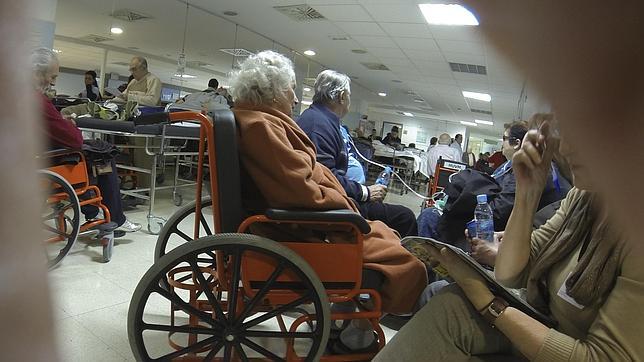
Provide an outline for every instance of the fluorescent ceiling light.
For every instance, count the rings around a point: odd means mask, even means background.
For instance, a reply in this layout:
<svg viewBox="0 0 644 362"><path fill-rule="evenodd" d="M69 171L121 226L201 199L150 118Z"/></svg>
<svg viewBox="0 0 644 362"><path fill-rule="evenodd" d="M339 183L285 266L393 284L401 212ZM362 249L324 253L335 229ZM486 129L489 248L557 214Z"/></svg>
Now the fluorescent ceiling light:
<svg viewBox="0 0 644 362"><path fill-rule="evenodd" d="M414 117L414 115L412 113L408 112L403 112L404 115L410 117Z"/></svg>
<svg viewBox="0 0 644 362"><path fill-rule="evenodd" d="M387 93L383 92L379 92L378 95L382 97L386 97L387 95Z"/></svg>
<svg viewBox="0 0 644 362"><path fill-rule="evenodd" d="M427 22L433 25L462 25L477 26L479 23L475 16L468 10L461 5L453 4L418 4L419 7Z"/></svg>
<svg viewBox="0 0 644 362"><path fill-rule="evenodd" d="M61 54L62 52L62 50L56 49L52 49L53 52L57 54Z"/></svg>
<svg viewBox="0 0 644 362"><path fill-rule="evenodd" d="M305 100L301 101L301 104L304 105L311 105L312 103L312 101L308 101Z"/></svg>
<svg viewBox="0 0 644 362"><path fill-rule="evenodd" d="M491 121L482 120L474 119L475 123L479 124L488 125L493 125L495 124Z"/></svg>
<svg viewBox="0 0 644 362"><path fill-rule="evenodd" d="M196 78L196 76L187 74L174 74L174 77L177 77L187 79L191 79Z"/></svg>
<svg viewBox="0 0 644 362"><path fill-rule="evenodd" d="M462 91L462 93L465 98L469 98L486 102L490 102L491 101L491 97L490 95L486 93L482 93L466 91Z"/></svg>
<svg viewBox="0 0 644 362"><path fill-rule="evenodd" d="M306 92L310 92L311 90L312 89L308 87L304 87L303 90L304 91Z"/></svg>
<svg viewBox="0 0 644 362"><path fill-rule="evenodd" d="M465 121L460 121L461 124L469 126L477 126L477 123Z"/></svg>
<svg viewBox="0 0 644 362"><path fill-rule="evenodd" d="M302 53L304 53L304 55L311 56L315 56L316 54L316 52L312 50L306 50Z"/></svg>
<svg viewBox="0 0 644 362"><path fill-rule="evenodd" d="M110 32L113 34L118 35L123 33L123 29L119 27L115 26L113 26L112 28L111 26Z"/></svg>

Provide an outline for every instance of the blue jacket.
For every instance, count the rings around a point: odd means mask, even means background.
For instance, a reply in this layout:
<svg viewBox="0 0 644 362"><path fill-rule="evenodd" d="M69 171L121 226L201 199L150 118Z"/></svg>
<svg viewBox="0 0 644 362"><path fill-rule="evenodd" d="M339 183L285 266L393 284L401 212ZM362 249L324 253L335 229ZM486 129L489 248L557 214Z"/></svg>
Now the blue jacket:
<svg viewBox="0 0 644 362"><path fill-rule="evenodd" d="M347 174L348 166L348 158L347 149L340 130L340 121L339 117L325 106L316 102L303 112L297 120L297 123L312 141L316 147L317 161L327 167L332 171L343 187L348 196L357 201L366 201L368 198L368 189L359 183L350 179Z"/></svg>

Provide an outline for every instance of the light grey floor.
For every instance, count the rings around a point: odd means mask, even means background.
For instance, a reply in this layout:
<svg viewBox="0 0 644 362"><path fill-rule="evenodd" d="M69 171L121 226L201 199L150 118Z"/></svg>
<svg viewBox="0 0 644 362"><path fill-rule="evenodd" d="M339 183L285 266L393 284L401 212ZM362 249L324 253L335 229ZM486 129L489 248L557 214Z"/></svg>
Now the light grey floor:
<svg viewBox="0 0 644 362"><path fill-rule="evenodd" d="M88 245L82 241L77 243L70 253L57 268L49 272L50 289L60 361L130 361L134 360L128 341L126 324L129 304L134 290L141 277L153 263L153 253L157 237L149 234L145 231L147 208L144 204L137 209L126 214L129 219L144 224L143 230L117 239L112 260L108 263L101 263L102 248L98 245ZM169 218L177 209L170 200L169 193L160 192L154 212L161 217ZM418 215L420 200L409 194L402 196L389 193L385 202L407 205ZM387 339L391 338L396 332L385 327ZM185 189L186 199L190 199L191 191Z"/></svg>

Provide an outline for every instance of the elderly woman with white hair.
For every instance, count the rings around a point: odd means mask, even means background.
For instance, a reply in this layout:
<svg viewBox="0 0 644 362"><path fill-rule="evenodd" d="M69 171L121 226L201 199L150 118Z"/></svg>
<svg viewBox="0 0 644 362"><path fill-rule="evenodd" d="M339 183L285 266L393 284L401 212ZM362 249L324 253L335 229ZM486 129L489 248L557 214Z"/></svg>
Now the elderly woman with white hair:
<svg viewBox="0 0 644 362"><path fill-rule="evenodd" d="M248 176L243 180L242 191L244 206L249 211L261 211L266 208L304 209L317 210L347 209L359 212L354 203L346 194L342 186L330 170L316 161L315 146L291 117L293 107L298 101L294 91L296 81L292 63L288 58L272 51L264 51L247 58L231 76L231 92L235 102L234 112L238 128L240 152L239 156L243 170ZM364 267L381 273L385 278L380 290L385 312L407 313L412 310L420 293L427 284L427 277L424 265L403 248L396 233L381 222L370 221L371 231L364 239ZM285 229L267 231L263 229L263 234L272 237ZM331 242L346 240L346 234L335 237L328 236Z"/></svg>
<svg viewBox="0 0 644 362"><path fill-rule="evenodd" d="M387 187L379 184L365 186L352 179L348 173L351 150L350 137L342 134L341 125L341 119L349 112L350 104L350 79L347 75L331 70L324 70L318 75L314 85L315 93L313 97L313 104L298 118L297 123L312 141L315 146L317 154L317 161L330 169L343 187L348 196L354 200L362 216L371 220L380 220L395 230L403 237L411 235L417 235L418 231L415 214L406 206L387 204L382 202L386 194Z"/></svg>

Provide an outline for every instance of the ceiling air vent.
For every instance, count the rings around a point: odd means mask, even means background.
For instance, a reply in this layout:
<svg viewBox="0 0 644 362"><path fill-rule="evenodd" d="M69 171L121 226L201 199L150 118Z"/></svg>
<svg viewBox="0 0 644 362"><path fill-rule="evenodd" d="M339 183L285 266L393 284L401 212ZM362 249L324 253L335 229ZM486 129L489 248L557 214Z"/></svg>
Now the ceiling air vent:
<svg viewBox="0 0 644 362"><path fill-rule="evenodd" d="M129 9L120 9L113 12L112 12L111 16L117 19L118 19L129 22L133 22L141 20L149 19L153 18L151 17L134 11Z"/></svg>
<svg viewBox="0 0 644 362"><path fill-rule="evenodd" d="M329 36L329 38L334 41L345 41L350 39L350 37L348 36L338 35L333 36Z"/></svg>
<svg viewBox="0 0 644 362"><path fill-rule="evenodd" d="M287 16L295 21L302 22L308 22L317 20L321 20L326 19L319 12L310 6L306 4L297 4L299 5L279 6L275 6L274 9Z"/></svg>
<svg viewBox="0 0 644 362"><path fill-rule="evenodd" d="M367 68L371 70L375 70L386 71L391 70L385 65L380 63L362 62L361 64Z"/></svg>
<svg viewBox="0 0 644 362"><path fill-rule="evenodd" d="M492 113L491 111L476 109L471 108L470 111L474 113L479 113L488 115L492 115Z"/></svg>
<svg viewBox="0 0 644 362"><path fill-rule="evenodd" d="M115 65L124 66L129 66L129 63L124 61L120 61L116 62L112 62L111 64Z"/></svg>
<svg viewBox="0 0 644 362"><path fill-rule="evenodd" d="M460 63L456 63L450 62L449 64L453 72L461 72L473 74L486 75L487 73L486 67L481 65L477 65Z"/></svg>
<svg viewBox="0 0 644 362"><path fill-rule="evenodd" d="M104 36L93 34L89 34L78 38L81 40L98 43L109 41L112 41L113 39Z"/></svg>
<svg viewBox="0 0 644 362"><path fill-rule="evenodd" d="M225 49L218 49L221 51L228 54L232 55L236 57L246 57L254 54L254 53L248 50L241 48L227 48Z"/></svg>

